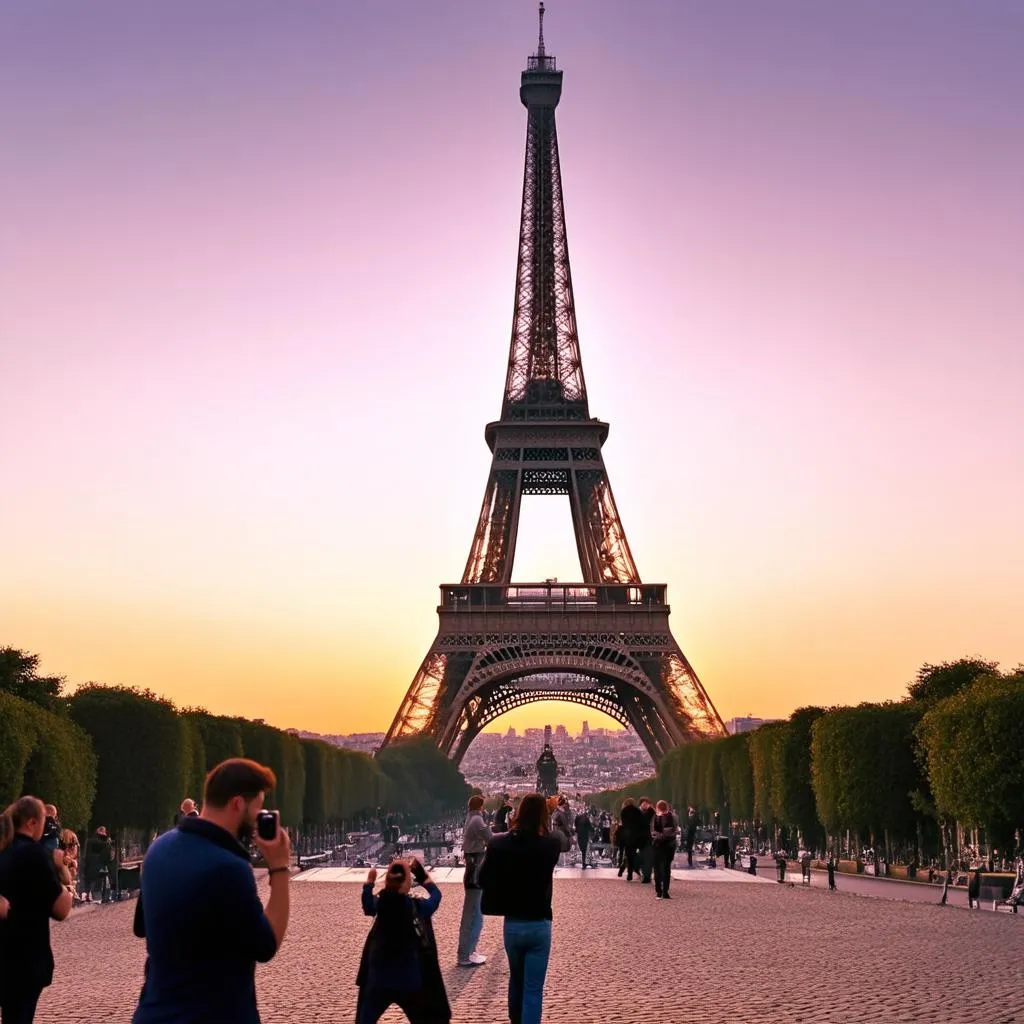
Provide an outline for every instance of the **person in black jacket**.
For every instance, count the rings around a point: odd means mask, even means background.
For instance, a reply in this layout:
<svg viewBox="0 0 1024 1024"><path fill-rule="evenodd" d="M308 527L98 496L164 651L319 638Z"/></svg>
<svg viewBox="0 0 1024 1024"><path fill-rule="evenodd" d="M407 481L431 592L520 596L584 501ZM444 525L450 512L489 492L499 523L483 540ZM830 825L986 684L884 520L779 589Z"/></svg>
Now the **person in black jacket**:
<svg viewBox="0 0 1024 1024"><path fill-rule="evenodd" d="M685 841L688 863L688 868L693 868L693 853L698 825L698 817L694 808L689 806L687 816Z"/></svg>
<svg viewBox="0 0 1024 1024"><path fill-rule="evenodd" d="M503 794L501 799L502 801L495 815L493 830L494 834L508 832L508 821L513 809L510 800L509 794Z"/></svg>
<svg viewBox="0 0 1024 1024"><path fill-rule="evenodd" d="M496 837L489 844L479 877L483 891L482 910L484 915L504 916L504 945L509 964L508 1015L513 1024L541 1024L543 992L550 953L552 930L552 877L562 848L559 839L549 834L549 812L544 796L533 792L522 798L510 832Z"/></svg>
<svg viewBox="0 0 1024 1024"><path fill-rule="evenodd" d="M581 810L575 817L574 825L581 858L581 868L584 869L588 868L587 857L592 829L592 822L585 810Z"/></svg>
<svg viewBox="0 0 1024 1024"><path fill-rule="evenodd" d="M656 806L656 814L653 820L653 865L656 899L670 899L669 889L671 878L671 868L677 847L678 824L666 801L660 799Z"/></svg>
<svg viewBox="0 0 1024 1024"><path fill-rule="evenodd" d="M49 921L66 919L72 907L72 894L61 886L56 874L54 861L39 842L44 832L46 814L43 803L34 797L24 795L0 814L0 909L4 910L0 922L0 1019L6 1024L31 1024L42 991L53 982L54 963L50 942Z"/></svg>
<svg viewBox="0 0 1024 1024"><path fill-rule="evenodd" d="M84 867L83 872L84 880L83 893L86 901L92 901L94 892L99 887L101 899L109 892L110 871L114 861L113 845L105 827L100 825L92 836L87 837L84 850Z"/></svg>
<svg viewBox="0 0 1024 1024"><path fill-rule="evenodd" d="M441 900L441 893L418 861L393 860L386 873L384 890L377 896L373 891L377 873L374 868L369 871L361 898L364 914L376 918L365 942L356 981L359 988L356 1024L375 1024L392 1003L398 1005L412 1024L440 1024L451 1020L451 1012L439 964L431 919ZM428 892L426 900L409 896L414 880Z"/></svg>
<svg viewBox="0 0 1024 1024"><path fill-rule="evenodd" d="M656 813L654 806L648 798L644 797L640 800L639 807L642 822L636 840L638 869L642 872L642 884L650 884L653 864L652 826Z"/></svg>
<svg viewBox="0 0 1024 1024"><path fill-rule="evenodd" d="M627 881L632 881L634 872L639 870L637 862L637 849L640 834L646 826L640 810L632 798L626 798L623 803L620 814L622 848L623 848L623 860L620 864L618 874L622 877L623 871L627 871Z"/></svg>

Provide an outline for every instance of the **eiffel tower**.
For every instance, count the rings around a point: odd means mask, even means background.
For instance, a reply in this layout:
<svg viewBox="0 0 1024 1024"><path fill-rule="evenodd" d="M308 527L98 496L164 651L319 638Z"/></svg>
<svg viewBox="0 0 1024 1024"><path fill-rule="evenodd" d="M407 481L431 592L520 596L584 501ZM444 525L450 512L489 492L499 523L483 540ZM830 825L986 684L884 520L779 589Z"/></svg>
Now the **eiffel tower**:
<svg viewBox="0 0 1024 1024"><path fill-rule="evenodd" d="M383 742L428 735L458 763L483 727L509 710L537 700L563 699L597 709L636 731L655 761L680 743L725 735L723 723L697 676L670 632L665 584L642 584L616 506L601 451L610 427L590 414L579 346L565 224L555 113L561 95L562 73L545 50L541 2L539 45L521 75L520 100L527 109L527 137L512 335L501 417L484 431L493 458L476 531L461 583L441 586L438 634L422 663ZM583 583L512 583L511 576L522 496L568 495Z"/></svg>

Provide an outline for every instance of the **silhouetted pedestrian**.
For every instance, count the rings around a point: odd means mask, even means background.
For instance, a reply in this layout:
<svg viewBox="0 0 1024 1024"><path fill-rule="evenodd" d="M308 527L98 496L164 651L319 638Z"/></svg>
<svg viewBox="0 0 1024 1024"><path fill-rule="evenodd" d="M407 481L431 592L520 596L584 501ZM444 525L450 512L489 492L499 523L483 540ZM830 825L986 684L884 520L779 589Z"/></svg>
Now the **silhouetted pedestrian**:
<svg viewBox="0 0 1024 1024"><path fill-rule="evenodd" d="M552 930L552 878L561 850L560 839L549 834L549 812L544 796L534 793L523 797L509 833L495 837L489 845L480 876L483 892L483 914L504 916L504 945L509 964L508 1018L517 1024L541 1024L543 992L550 953Z"/></svg>

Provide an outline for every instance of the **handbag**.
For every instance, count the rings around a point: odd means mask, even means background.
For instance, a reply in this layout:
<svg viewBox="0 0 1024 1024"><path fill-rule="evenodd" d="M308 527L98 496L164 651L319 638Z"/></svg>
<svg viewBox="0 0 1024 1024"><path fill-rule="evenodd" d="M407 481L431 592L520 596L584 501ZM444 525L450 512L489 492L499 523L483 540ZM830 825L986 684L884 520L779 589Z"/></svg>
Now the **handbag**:
<svg viewBox="0 0 1024 1024"><path fill-rule="evenodd" d="M413 930L418 939L420 948L427 951L430 947L430 941L423 923L414 903L411 908Z"/></svg>

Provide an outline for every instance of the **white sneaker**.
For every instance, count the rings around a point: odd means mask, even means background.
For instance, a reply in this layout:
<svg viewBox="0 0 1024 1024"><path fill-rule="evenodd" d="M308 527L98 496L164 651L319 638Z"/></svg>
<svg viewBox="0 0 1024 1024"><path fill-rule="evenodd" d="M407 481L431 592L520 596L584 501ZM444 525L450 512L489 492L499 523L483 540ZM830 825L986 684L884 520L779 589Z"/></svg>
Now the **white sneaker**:
<svg viewBox="0 0 1024 1024"><path fill-rule="evenodd" d="M470 955L468 959L471 964L475 966L482 965L487 962L487 956L475 952Z"/></svg>

